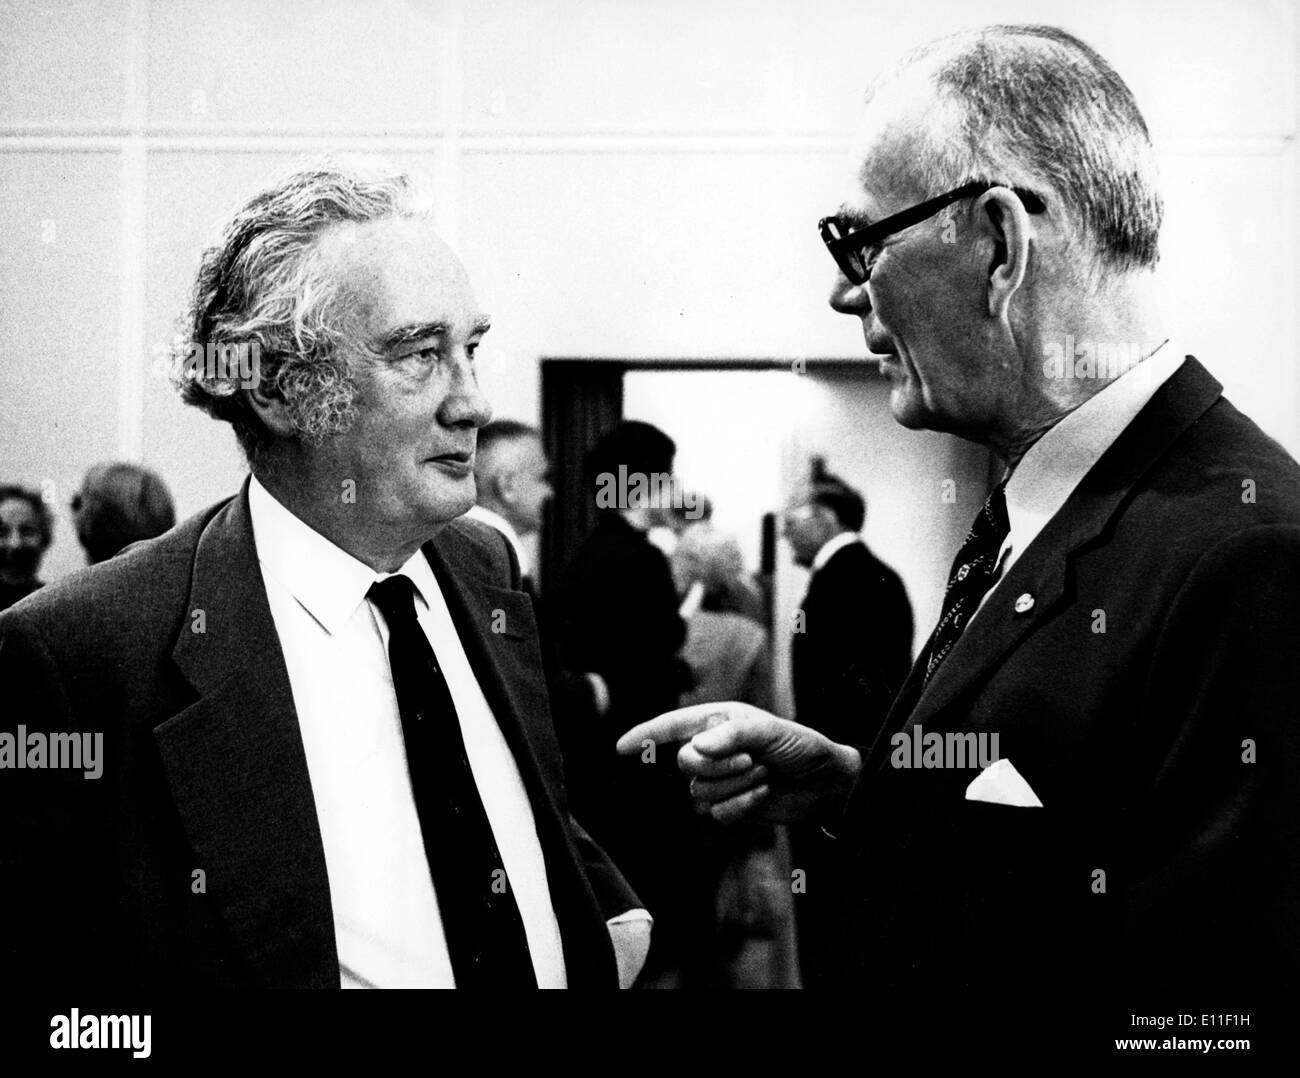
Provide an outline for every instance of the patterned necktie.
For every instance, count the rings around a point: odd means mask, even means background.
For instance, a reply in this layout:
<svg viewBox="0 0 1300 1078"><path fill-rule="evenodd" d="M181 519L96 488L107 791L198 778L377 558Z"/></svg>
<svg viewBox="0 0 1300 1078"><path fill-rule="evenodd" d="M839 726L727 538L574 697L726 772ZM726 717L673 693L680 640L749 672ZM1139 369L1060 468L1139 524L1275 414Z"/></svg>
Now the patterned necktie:
<svg viewBox="0 0 1300 1078"><path fill-rule="evenodd" d="M520 912L509 887L503 863L469 763L453 699L432 647L416 618L412 583L406 576L394 576L370 586L368 597L378 606L389 629L389 657L402 725L412 790L457 988L497 988L536 987L536 980Z"/></svg>
<svg viewBox="0 0 1300 1078"><path fill-rule="evenodd" d="M954 561L947 587L941 617L926 646L926 683L957 641L985 594L995 583L999 551L1009 532L1009 522L1005 498L1005 479L993 491L979 513Z"/></svg>

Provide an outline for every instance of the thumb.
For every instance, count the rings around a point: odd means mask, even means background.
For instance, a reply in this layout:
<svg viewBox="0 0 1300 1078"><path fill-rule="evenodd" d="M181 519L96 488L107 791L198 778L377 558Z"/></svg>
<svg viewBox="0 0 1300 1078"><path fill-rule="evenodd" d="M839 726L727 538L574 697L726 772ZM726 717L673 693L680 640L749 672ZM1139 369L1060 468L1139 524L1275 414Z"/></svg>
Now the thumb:
<svg viewBox="0 0 1300 1078"><path fill-rule="evenodd" d="M747 704L731 704L724 720L710 725L691 739L691 746L702 755L712 758L724 757L743 752L757 753L769 745L778 736L782 721L772 714Z"/></svg>
<svg viewBox="0 0 1300 1078"><path fill-rule="evenodd" d="M616 743L616 750L623 755L633 755L641 751L646 740L657 744L668 744L687 741L697 734L726 721L728 717L728 709L748 707L742 704L725 703L695 705L668 712L635 726L622 735Z"/></svg>

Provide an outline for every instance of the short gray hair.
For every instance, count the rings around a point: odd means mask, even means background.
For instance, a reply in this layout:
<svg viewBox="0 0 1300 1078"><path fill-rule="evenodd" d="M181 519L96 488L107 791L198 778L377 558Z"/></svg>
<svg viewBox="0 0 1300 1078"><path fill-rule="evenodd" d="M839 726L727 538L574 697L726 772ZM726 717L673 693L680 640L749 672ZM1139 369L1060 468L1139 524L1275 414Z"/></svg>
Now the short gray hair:
<svg viewBox="0 0 1300 1078"><path fill-rule="evenodd" d="M258 355L257 383L285 400L300 436L312 444L348 427L355 417L354 369L349 353L365 346L348 338L349 312L340 279L317 256L317 243L325 229L342 222L364 223L392 216L423 216L429 212L424 189L412 176L376 159L330 157L292 171L253 196L233 215L218 243L204 251L181 336L173 349L171 377L183 400L232 425L250 463L255 465L270 439L248 400L248 386L234 373L188 362L194 346L254 346Z"/></svg>
<svg viewBox="0 0 1300 1078"><path fill-rule="evenodd" d="M1036 25L998 25L943 37L914 51L868 90L868 99L894 78L915 67L926 74L936 93L936 103L920 156L921 179L935 196L970 180L1004 183L1039 193L1047 200L1049 212L1060 209L1071 245L1079 247L1084 278L1095 287L1111 274L1153 267L1158 263L1158 239L1163 213L1150 134L1129 88L1111 66L1091 47L1059 28Z"/></svg>

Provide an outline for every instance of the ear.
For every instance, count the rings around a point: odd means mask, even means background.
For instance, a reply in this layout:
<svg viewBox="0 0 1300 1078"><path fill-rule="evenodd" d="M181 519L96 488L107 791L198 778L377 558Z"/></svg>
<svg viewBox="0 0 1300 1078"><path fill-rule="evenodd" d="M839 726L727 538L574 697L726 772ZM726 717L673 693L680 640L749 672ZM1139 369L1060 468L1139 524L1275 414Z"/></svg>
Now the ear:
<svg viewBox="0 0 1300 1078"><path fill-rule="evenodd" d="M982 237L991 242L994 253L988 272L987 311L991 317L1005 319L1012 298L1022 286L1028 269L1031 235L1033 226L1023 205L1015 194L1007 188L996 187L982 195L973 208L974 219Z"/></svg>
<svg viewBox="0 0 1300 1078"><path fill-rule="evenodd" d="M246 391L249 405L258 418L275 437L288 438L296 435L297 429L286 403L278 393L268 393L264 383L259 382L256 386Z"/></svg>

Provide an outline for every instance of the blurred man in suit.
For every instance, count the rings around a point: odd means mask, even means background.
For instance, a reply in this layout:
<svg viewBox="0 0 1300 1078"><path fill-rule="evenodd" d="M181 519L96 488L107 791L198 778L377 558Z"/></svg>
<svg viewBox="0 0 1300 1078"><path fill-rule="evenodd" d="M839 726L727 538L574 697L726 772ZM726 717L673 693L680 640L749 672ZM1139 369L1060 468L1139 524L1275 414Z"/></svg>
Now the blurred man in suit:
<svg viewBox="0 0 1300 1078"><path fill-rule="evenodd" d="M810 486L784 513L784 533L799 566L812 570L808 588L796 618L791 651L795 721L839 742L858 743L874 737L911 665L912 610L900 577L871 551L860 536L866 513L865 501L857 491L827 471L819 457ZM850 885L843 875L841 858L820 826L804 825L791 828L793 867L805 873L796 900L799 960L804 987L815 988L841 982L851 973L844 968L844 937L851 929Z"/></svg>
<svg viewBox="0 0 1300 1078"><path fill-rule="evenodd" d="M596 721L609 709L609 692L602 676L592 670L576 671L562 666L552 604L542 595L533 571L534 541L541 529L544 508L553 491L549 479L549 463L537 429L517 420L504 419L491 422L478 433L475 473L478 500L465 515L497 529L508 540L519 562L522 588L533 599L556 732L570 771L582 771L581 762L588 749L585 739Z"/></svg>
<svg viewBox="0 0 1300 1078"><path fill-rule="evenodd" d="M177 354L182 398L233 426L252 470L240 492L167 533L26 600L0 619L0 680L27 708L8 711L0 750L27 752L25 770L2 770L4 914L25 931L4 935L5 968L24 986L532 987L630 984L647 948L645 913L614 867L568 814L531 611L511 548L497 532L458 518L473 503L476 433L491 416L475 379L474 354L489 326L458 259L433 231L427 207L409 177L380 166L327 162L292 173L246 202L202 260L191 311L192 341ZM59 734L97 738L99 774L33 768L32 754ZM257 363L211 362L242 345Z"/></svg>
<svg viewBox="0 0 1300 1078"><path fill-rule="evenodd" d="M599 515L596 526L570 558L557 598L556 608L562 665L568 670L596 673L608 689L607 705L586 730L574 731L566 746L573 803L600 843L609 850L655 918L654 944L646 968L646 980L662 986L679 985L683 966L692 956L689 940L698 935L709 911L701 908L701 865L694 862L696 824L689 798L682 789L671 755L620 761L614 747L619 735L635 724L677 705L680 694L693 685L689 668L679 654L687 634L668 560L646 535L651 526L666 522L676 448L671 438L652 424L627 420L606 433L587 454L585 470Z"/></svg>
<svg viewBox="0 0 1300 1078"><path fill-rule="evenodd" d="M911 666L912 610L900 577L871 551L860 535L866 516L865 501L859 493L836 476L822 472L785 512L783 533L791 547L796 564L812 572L792 638L792 675L796 721L840 741L859 741L874 734Z"/></svg>
<svg viewBox="0 0 1300 1078"><path fill-rule="evenodd" d="M549 464L540 436L534 427L516 420L494 420L478 432L475 471L477 502L468 512L469 516L497 529L509 540L519 562L525 590L536 595L531 555L524 543L536 536L541 527L544 506L552 493L549 477Z"/></svg>
<svg viewBox="0 0 1300 1078"><path fill-rule="evenodd" d="M1152 298L1162 209L1148 132L1127 85L1092 48L1049 27L995 27L942 39L917 51L873 85L858 137L859 172L842 208L821 230L840 271L830 303L857 320L891 383L891 412L904 426L952 432L993 449L1007 467L955 559L941 617L881 729L851 745L743 706L678 713L629 732L622 747L689 737L679 756L697 798L718 818L806 819L827 827L856 873L857 930L848 937L862 979L888 1001L917 1001L956 989L1006 1010L1042 1002L1077 1008L1101 1004L1246 1009L1257 993L1291 982L1300 963L1300 731L1300 466L1222 396L1219 384L1161 324Z"/></svg>

